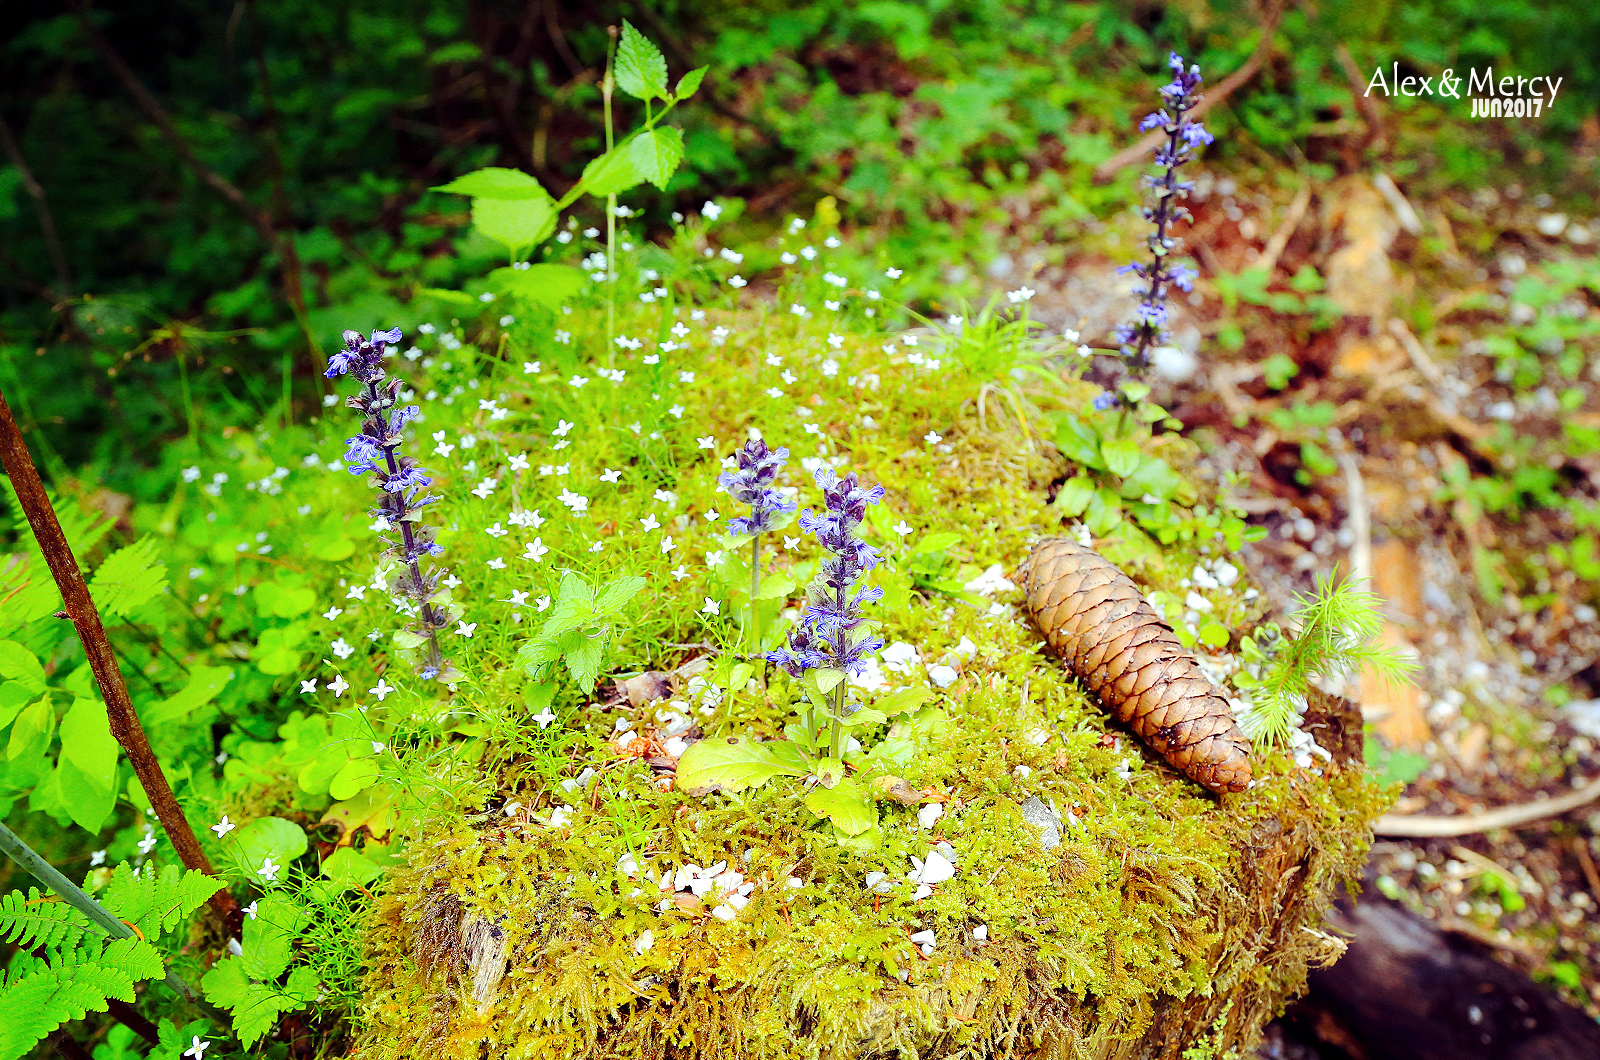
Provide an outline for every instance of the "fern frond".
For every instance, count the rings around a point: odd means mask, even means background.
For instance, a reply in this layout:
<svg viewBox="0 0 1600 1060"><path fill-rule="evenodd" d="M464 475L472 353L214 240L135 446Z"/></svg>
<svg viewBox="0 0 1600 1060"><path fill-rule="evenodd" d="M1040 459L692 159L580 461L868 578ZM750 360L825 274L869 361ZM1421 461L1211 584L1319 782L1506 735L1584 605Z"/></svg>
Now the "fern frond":
<svg viewBox="0 0 1600 1060"><path fill-rule="evenodd" d="M86 917L71 906L42 894L34 887L27 892L11 891L0 897L0 941L9 942L23 949L69 946L84 936L90 927Z"/></svg>
<svg viewBox="0 0 1600 1060"><path fill-rule="evenodd" d="M164 590L167 585L166 567L159 561L154 540L148 536L113 553L103 561L95 572L89 587L91 595L103 615L122 616Z"/></svg>
<svg viewBox="0 0 1600 1060"><path fill-rule="evenodd" d="M11 980L0 993L0 1060L17 1060L62 1023L83 1017L89 1011L106 1011L108 997L130 1002L134 999L134 983L163 975L162 959L153 947L136 939L127 938L110 941L94 962L36 969Z"/></svg>
<svg viewBox="0 0 1600 1060"><path fill-rule="evenodd" d="M100 895L100 901L113 915L134 925L145 939L153 942L159 935L172 930L185 920L223 886L222 881L193 870L184 870L174 865L167 865L158 873L147 869L137 877L125 863L116 867L110 880Z"/></svg>

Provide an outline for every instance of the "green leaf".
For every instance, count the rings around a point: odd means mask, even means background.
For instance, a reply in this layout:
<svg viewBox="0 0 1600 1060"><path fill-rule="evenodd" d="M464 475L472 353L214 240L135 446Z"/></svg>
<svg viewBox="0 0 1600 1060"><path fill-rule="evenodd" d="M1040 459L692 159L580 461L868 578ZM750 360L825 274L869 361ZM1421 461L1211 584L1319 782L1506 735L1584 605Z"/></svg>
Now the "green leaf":
<svg viewBox="0 0 1600 1060"><path fill-rule="evenodd" d="M796 587L796 582L789 574L781 572L774 572L763 577L758 587L756 596L757 600L778 599L787 599Z"/></svg>
<svg viewBox="0 0 1600 1060"><path fill-rule="evenodd" d="M7 748L7 758L15 763L20 759L42 757L47 749L55 726L55 719L49 698L42 698L20 712L13 724Z"/></svg>
<svg viewBox="0 0 1600 1060"><path fill-rule="evenodd" d="M878 701L877 707L887 717L915 710L933 697L934 693L928 687L908 687L896 691Z"/></svg>
<svg viewBox="0 0 1600 1060"><path fill-rule="evenodd" d="M629 147L629 159L644 179L663 189L685 156L685 145L681 134L676 128L664 127L643 131L634 137Z"/></svg>
<svg viewBox="0 0 1600 1060"><path fill-rule="evenodd" d="M831 788L816 786L808 793L804 801L807 808L819 816L830 819L837 828L848 835L858 835L873 827L877 822L876 809L872 801L855 780L847 778L841 780Z"/></svg>
<svg viewBox="0 0 1600 1060"><path fill-rule="evenodd" d="M844 671L826 667L820 667L807 671L807 677L812 680L818 693L824 695L831 693L844 679L846 675Z"/></svg>
<svg viewBox="0 0 1600 1060"><path fill-rule="evenodd" d="M1057 448L1067 459L1090 469L1104 470L1106 465L1100 451L1098 434L1078 417L1069 415L1060 419L1055 440Z"/></svg>
<svg viewBox="0 0 1600 1060"><path fill-rule="evenodd" d="M600 591L593 606L596 615L603 618L613 617L645 586L646 579L639 576L627 576L616 580Z"/></svg>
<svg viewBox="0 0 1600 1060"><path fill-rule="evenodd" d="M299 585L290 585L278 580L259 582L252 591L263 614L275 617L293 618L311 611L317 601L314 589Z"/></svg>
<svg viewBox="0 0 1600 1060"><path fill-rule="evenodd" d="M133 937L113 940L89 960L67 961L63 953L48 967L36 961L35 970L11 979L0 993L0 1058L15 1060L29 1054L33 1045L63 1023L84 1017L88 1011L105 1012L108 997L128 1002L134 1001L134 983L163 976L161 955L151 946Z"/></svg>
<svg viewBox="0 0 1600 1060"><path fill-rule="evenodd" d="M159 560L154 539L147 536L111 554L97 569L89 586L91 595L103 616L123 616L164 590L167 586L166 567Z"/></svg>
<svg viewBox="0 0 1600 1060"><path fill-rule="evenodd" d="M700 67L689 72L682 77L675 88L674 97L679 101L687 100L697 92L709 67Z"/></svg>
<svg viewBox="0 0 1600 1060"><path fill-rule="evenodd" d="M91 833L97 833L115 806L115 778L120 748L110 731L106 711L97 700L79 698L75 700L62 720L60 730L62 749L60 759L62 789L68 811L74 822Z"/></svg>
<svg viewBox="0 0 1600 1060"><path fill-rule="evenodd" d="M42 665L30 650L15 641L0 639L0 675L8 682L16 682L35 696L46 691L47 685Z"/></svg>
<svg viewBox="0 0 1600 1060"><path fill-rule="evenodd" d="M303 620L281 627L264 629L251 653L257 669L270 676L278 676L296 671L304 654L299 646L303 643L307 634L307 625Z"/></svg>
<svg viewBox="0 0 1600 1060"><path fill-rule="evenodd" d="M887 722L888 715L879 709L871 707L863 707L858 709L843 720L843 725L865 729L880 726Z"/></svg>
<svg viewBox="0 0 1600 1060"><path fill-rule="evenodd" d="M911 555L921 555L942 552L960 543L962 539L960 534L949 532L941 532L927 535L919 539L911 551Z"/></svg>
<svg viewBox="0 0 1600 1060"><path fill-rule="evenodd" d="M538 263L523 268L503 267L491 271L487 278L490 284L502 293L536 304L554 308L569 300L582 291L588 280L587 274L568 266L548 263Z"/></svg>
<svg viewBox="0 0 1600 1060"><path fill-rule="evenodd" d="M1053 503L1054 507L1065 517L1077 517L1082 515L1088 508L1095 494L1095 486L1087 476L1077 475L1063 483Z"/></svg>
<svg viewBox="0 0 1600 1060"><path fill-rule="evenodd" d="M127 863L123 862L114 869L110 880L97 897L113 915L134 925L146 939L152 941L186 923L191 915L223 887L223 881L194 870L186 870L174 865L167 865L157 872L152 865L135 876Z"/></svg>
<svg viewBox="0 0 1600 1060"><path fill-rule="evenodd" d="M574 683L586 693L593 689L601 666L603 638L586 636L581 634L569 634L564 649L563 657Z"/></svg>
<svg viewBox="0 0 1600 1060"><path fill-rule="evenodd" d="M547 194L542 198L512 200L487 198L474 198L472 205L472 218L475 229L487 237L506 246L512 251L541 242L553 232L557 219L557 213L554 202Z"/></svg>
<svg viewBox="0 0 1600 1060"><path fill-rule="evenodd" d="M1102 439L1100 448L1107 470L1120 477L1129 476L1138 466L1142 455L1136 441L1130 438L1121 439Z"/></svg>
<svg viewBox="0 0 1600 1060"><path fill-rule="evenodd" d="M678 762L676 788L693 797L717 791L732 793L759 786L779 775L804 776L804 768L796 766L792 758L771 744L758 742L745 737L726 737L703 740L690 745Z"/></svg>
<svg viewBox="0 0 1600 1060"><path fill-rule="evenodd" d="M291 974L285 987L280 989L272 982L255 981L248 971L246 958L230 957L218 963L201 980L208 1001L230 1010L234 1033L248 1049L274 1028L283 1013L299 1009L315 999L319 983L311 968L298 968ZM281 970L269 978L276 981Z"/></svg>
<svg viewBox="0 0 1600 1060"><path fill-rule="evenodd" d="M642 100L666 99L667 69L665 61L659 50L624 19L622 32L616 56L614 72L617 85L622 91Z"/></svg>
<svg viewBox="0 0 1600 1060"><path fill-rule="evenodd" d="M324 876L346 888L351 888L364 886L380 876L383 870L375 863L350 847L342 847L322 862L321 871Z"/></svg>
<svg viewBox="0 0 1600 1060"><path fill-rule="evenodd" d="M585 167L581 179L585 192L601 198L632 188L647 179L645 173L638 168L629 153L632 142L630 138L592 161Z"/></svg>
<svg viewBox="0 0 1600 1060"><path fill-rule="evenodd" d="M149 707L142 709L141 714L146 726L182 719L198 707L210 701L218 695L233 676L231 668L199 664L191 665L189 680L183 689Z"/></svg>
<svg viewBox="0 0 1600 1060"><path fill-rule="evenodd" d="M379 770L377 762L370 758L353 758L347 760L332 778L327 789L329 795L336 801L341 801L351 798L368 787L378 778Z"/></svg>
<svg viewBox="0 0 1600 1060"><path fill-rule="evenodd" d="M444 185L430 188L434 191L468 195L477 198L515 201L520 200L549 200L550 196L535 178L519 170L500 167L487 167L463 175Z"/></svg>
<svg viewBox="0 0 1600 1060"><path fill-rule="evenodd" d="M1230 635L1228 629L1217 621L1213 620L1202 626L1198 632L1199 640L1208 647L1217 648L1225 647L1229 643Z"/></svg>
<svg viewBox="0 0 1600 1060"><path fill-rule="evenodd" d="M1168 500L1174 495L1181 484L1181 477L1167 462L1157 457L1141 455L1139 466L1124 479L1121 489L1122 496L1134 500L1142 499L1147 494L1161 500Z"/></svg>
<svg viewBox="0 0 1600 1060"><path fill-rule="evenodd" d="M301 826L283 818L267 816L256 819L239 828L235 834L235 846L236 856L243 871L252 875L258 874L266 858L270 857L280 868L278 879L283 877L282 867L304 854L309 846L306 835Z"/></svg>

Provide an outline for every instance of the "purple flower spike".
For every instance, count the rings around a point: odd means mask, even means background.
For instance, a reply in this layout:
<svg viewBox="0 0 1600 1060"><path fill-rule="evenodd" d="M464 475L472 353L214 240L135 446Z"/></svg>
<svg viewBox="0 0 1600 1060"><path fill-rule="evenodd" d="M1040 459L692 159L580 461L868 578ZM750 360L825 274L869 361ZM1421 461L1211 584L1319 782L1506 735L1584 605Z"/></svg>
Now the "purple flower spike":
<svg viewBox="0 0 1600 1060"><path fill-rule="evenodd" d="M1155 206L1143 207L1142 214L1154 227L1146 242L1152 260L1147 264L1136 262L1117 269L1119 275L1136 275L1144 281L1134 286L1134 294L1140 298L1132 323L1117 328L1114 335L1128 371L1139 376L1149 367L1151 349L1170 340L1165 330L1170 318L1167 302L1171 286L1189 292L1197 275L1193 268L1174 262L1175 252L1181 250L1181 241L1169 233L1177 222L1192 219L1182 203L1192 190L1192 183L1177 178L1178 168L1192 159L1191 149L1212 143L1215 137L1190 115L1202 99L1199 92L1202 78L1198 65L1188 65L1175 51L1169 53L1166 66L1175 74L1173 80L1159 89L1164 107L1142 119L1139 130L1163 129L1166 135L1154 157L1160 173L1145 176L1144 183L1154 191ZM1131 408L1132 400L1106 392L1095 399L1094 408L1105 410L1119 404Z"/></svg>
<svg viewBox="0 0 1600 1060"><path fill-rule="evenodd" d="M421 641L424 658L419 674L425 679L453 681L461 675L444 658L438 642L438 631L449 628L454 616L438 586L443 570L422 570L421 558L442 554L433 529L418 522L416 512L438 500L423 491L433 480L411 457L399 455L405 426L422 418L417 405L398 407L398 396L404 384L398 379L387 379L382 363L387 347L402 340L400 327L383 331L375 330L364 340L358 331L344 331L345 348L329 357L328 378L352 374L364 389L347 403L363 413L362 433L347 439L345 459L352 474L375 472L380 493L371 512L400 536L387 539L387 554L398 557L405 566L390 580L390 591L416 605L419 619L412 632Z"/></svg>
<svg viewBox="0 0 1600 1060"><path fill-rule="evenodd" d="M751 516L730 520L729 532L740 535L754 535L770 530L776 517L795 511L796 505L771 486L790 453L785 446L770 452L762 439L756 438L748 441L737 454L738 470L723 473L719 478L719 488L741 503L752 505Z"/></svg>

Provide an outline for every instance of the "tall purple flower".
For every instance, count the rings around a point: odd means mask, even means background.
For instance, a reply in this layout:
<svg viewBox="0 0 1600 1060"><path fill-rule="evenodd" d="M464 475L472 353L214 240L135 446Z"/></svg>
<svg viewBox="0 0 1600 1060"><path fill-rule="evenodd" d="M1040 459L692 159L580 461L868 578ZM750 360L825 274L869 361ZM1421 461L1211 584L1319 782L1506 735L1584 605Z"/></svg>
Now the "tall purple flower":
<svg viewBox="0 0 1600 1060"><path fill-rule="evenodd" d="M787 523L786 516L794 512L797 505L785 499L773 485L779 470L790 454L786 446L771 452L761 438L751 438L737 454L737 470L725 472L719 477L719 488L738 502L750 505L752 514L731 519L728 524L729 535L749 536L751 548L750 631L754 649L759 653L761 646L759 618L757 603L760 581L760 535Z"/></svg>
<svg viewBox="0 0 1600 1060"><path fill-rule="evenodd" d="M1188 292L1197 274L1189 267L1174 263L1171 257L1182 248L1182 241L1169 233L1176 222L1192 220L1192 215L1182 204L1194 187L1192 182L1177 179L1178 168L1193 159L1192 148L1212 143L1214 136L1189 114L1199 104L1202 76L1198 65L1185 66L1183 58L1172 52L1167 62L1175 77L1160 89L1164 107L1142 119L1139 130L1163 129L1167 138L1154 157L1160 172L1143 176L1143 183L1155 193L1156 205L1142 207L1141 212L1154 228L1146 243L1152 259L1149 263L1135 262L1117 269L1119 274L1132 274L1142 278L1134 292L1142 299L1132 323L1119 327L1115 333L1125 365L1136 375L1142 375L1150 363L1150 350L1169 341L1167 300L1172 286ZM1114 400L1126 408L1136 403L1119 394Z"/></svg>
<svg viewBox="0 0 1600 1060"><path fill-rule="evenodd" d="M424 573L421 558L441 554L433 528L418 521L418 512L438 499L423 492L433 479L411 457L399 455L405 425L419 417L417 405L399 406L398 397L404 382L397 378L387 379L382 363L388 346L401 341L401 328L385 331L373 331L368 340L352 329L344 332L345 348L329 358L328 379L351 373L363 386L363 391L345 402L364 415L361 433L346 440L348 470L353 474L375 473L379 494L370 514L381 517L400 537L384 539L389 546L385 553L399 557L405 567L391 579L390 590L418 605L419 623L409 631L411 642L425 650L421 677L453 682L460 673L443 658L438 639L439 631L448 628L455 615L437 586L444 571L436 567Z"/></svg>
<svg viewBox="0 0 1600 1060"><path fill-rule="evenodd" d="M856 536L868 506L881 502L885 494L883 486L861 486L853 472L841 478L832 469L820 468L813 474L817 485L823 489L824 511L805 511L798 520L802 529L815 534L827 555L809 589L807 604L799 626L791 633L789 647L764 654L798 680L813 668L833 669L843 676L863 673L867 656L884 646L883 640L860 630L866 620L861 607L882 598L882 589L867 586L852 592L852 587L881 562L877 550ZM833 691L833 754L840 757L845 681L841 679Z"/></svg>

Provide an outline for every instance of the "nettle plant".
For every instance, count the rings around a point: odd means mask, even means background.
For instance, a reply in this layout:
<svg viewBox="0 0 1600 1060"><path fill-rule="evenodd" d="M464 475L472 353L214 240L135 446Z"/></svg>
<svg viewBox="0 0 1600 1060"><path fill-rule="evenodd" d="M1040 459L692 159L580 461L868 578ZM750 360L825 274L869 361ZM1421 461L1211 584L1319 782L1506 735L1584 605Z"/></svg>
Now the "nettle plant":
<svg viewBox="0 0 1600 1060"><path fill-rule="evenodd" d="M579 180L558 201L533 177L516 169L493 167L473 171L432 190L472 196L471 213L474 230L507 248L510 265L492 271L487 278L493 290L552 309L582 290L589 278L607 282L607 342L614 331L615 294L618 277L616 220L628 212L617 204L617 194L647 182L663 189L685 157L684 139L677 129L660 124L670 111L696 94L708 68L702 67L688 72L669 91L667 65L659 50L624 20L619 38L608 53L606 72L601 83L607 150L586 165ZM606 201L606 251L585 258L586 272L553 262L532 263L527 256L554 234L561 213L586 194ZM613 132L612 99L616 89L645 103L645 119L618 142ZM474 305L472 297L457 291L427 289L422 292L452 304ZM561 232L561 242L571 241L571 232Z"/></svg>

